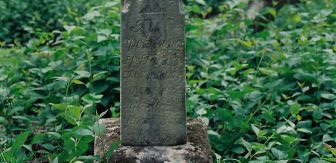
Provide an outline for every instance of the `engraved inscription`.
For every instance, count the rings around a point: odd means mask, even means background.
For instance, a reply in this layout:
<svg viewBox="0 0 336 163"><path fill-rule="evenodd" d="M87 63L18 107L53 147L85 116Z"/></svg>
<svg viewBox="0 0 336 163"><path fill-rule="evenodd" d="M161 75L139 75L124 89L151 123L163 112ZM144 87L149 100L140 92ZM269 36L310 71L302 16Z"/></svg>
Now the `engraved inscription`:
<svg viewBox="0 0 336 163"><path fill-rule="evenodd" d="M122 78L133 79L138 79L145 78L145 79L150 81L151 80L169 80L169 79L173 80L179 78L181 78L181 75L176 73L169 73L173 71L169 70L162 70L162 71L158 73L152 72L144 72L140 69L131 69L129 70L125 70L123 73ZM178 69L175 67L171 68L174 69Z"/></svg>
<svg viewBox="0 0 336 163"><path fill-rule="evenodd" d="M163 10L163 9L160 4L159 1L160 0L144 0L144 4L142 8L140 9L139 13L149 13L162 12Z"/></svg>
<svg viewBox="0 0 336 163"><path fill-rule="evenodd" d="M170 55L164 54L156 56L151 56L145 55L147 56L127 56L122 62L122 64L126 64L133 67L136 66L141 66L146 64L150 64L154 67L168 66L172 66L176 67L182 63L178 62L181 60L179 57L180 54L177 53L173 54L168 54Z"/></svg>
<svg viewBox="0 0 336 163"><path fill-rule="evenodd" d="M158 101L157 99L153 98L152 99L146 98L142 99L141 96L139 96L131 97L131 96L125 99L132 101L131 102L133 103L126 104L124 105L128 107L127 108L126 110L133 110L133 108L141 108L141 107L145 108L150 109L149 107L158 108L164 108L165 105L175 105L173 104L181 101L180 97L173 97L169 99L163 100ZM142 94L143 96L145 95L143 94Z"/></svg>
<svg viewBox="0 0 336 163"><path fill-rule="evenodd" d="M121 12L122 16L121 21L121 39L122 43L121 48L121 139L124 145L150 146L155 145L178 145L186 142L186 119L185 96L185 47L184 24L184 16L181 12L181 0L129 0L127 10L125 6L125 12Z"/></svg>
<svg viewBox="0 0 336 163"><path fill-rule="evenodd" d="M132 114L128 115L130 116L138 118L130 118L126 120L129 122L128 125L145 124L146 124L146 120L147 122L150 121L157 121L157 123L159 127L163 127L168 124L172 123L176 123L182 120L179 118L168 118L164 119L150 118L149 119L144 117L138 117L137 116L139 115ZM157 115L153 114L153 117L157 116L158 117L163 116L161 115ZM172 113L168 113L166 114L170 114L174 115ZM177 114L176 116L178 116Z"/></svg>
<svg viewBox="0 0 336 163"><path fill-rule="evenodd" d="M157 90L162 90L161 95L164 96L168 96L172 94L176 93L183 90L183 88L179 87L167 87L163 88L157 87L145 87L139 86L141 87L130 87L125 90L125 93L133 96L130 96L128 97L137 98L137 97L143 99L142 96L143 95L149 94L152 93Z"/></svg>
<svg viewBox="0 0 336 163"><path fill-rule="evenodd" d="M147 37L154 34L163 34L164 32L164 30L162 22L152 20L151 18L149 18L145 19L137 20L135 24L134 25L130 27L130 31L143 34L145 38L146 37Z"/></svg>
<svg viewBox="0 0 336 163"><path fill-rule="evenodd" d="M185 45L184 44L184 40L180 39L161 39L157 40L151 39L131 39L127 41L127 47L128 49L137 48L146 48L150 49L157 48L168 49L166 48L175 49L183 49Z"/></svg>

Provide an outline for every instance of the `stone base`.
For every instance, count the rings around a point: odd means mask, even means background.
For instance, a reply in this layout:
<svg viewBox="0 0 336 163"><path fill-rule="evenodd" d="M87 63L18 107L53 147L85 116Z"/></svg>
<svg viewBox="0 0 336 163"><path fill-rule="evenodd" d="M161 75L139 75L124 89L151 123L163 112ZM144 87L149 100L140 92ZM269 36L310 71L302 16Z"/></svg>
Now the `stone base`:
<svg viewBox="0 0 336 163"><path fill-rule="evenodd" d="M187 123L188 131L188 140L187 144L175 146L150 146L146 147L136 146L125 146L121 145L118 149L114 151L111 158L106 163L212 163L211 150L208 140L207 130L206 127L201 120L191 120ZM104 154L109 149L110 145L120 140L120 123L119 119L103 119L99 122L107 127L104 136L100 138L96 138L95 143L95 150L94 148L95 155L99 155L105 158Z"/></svg>

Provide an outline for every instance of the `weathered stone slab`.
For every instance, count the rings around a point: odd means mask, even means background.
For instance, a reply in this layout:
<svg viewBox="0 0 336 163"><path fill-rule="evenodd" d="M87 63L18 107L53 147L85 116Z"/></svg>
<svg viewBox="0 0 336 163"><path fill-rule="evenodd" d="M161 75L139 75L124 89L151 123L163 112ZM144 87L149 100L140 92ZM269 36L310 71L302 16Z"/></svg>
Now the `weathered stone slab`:
<svg viewBox="0 0 336 163"><path fill-rule="evenodd" d="M185 53L184 20L183 5L182 0L122 0L121 40L122 44L121 49L121 138L124 145L148 146L155 145L176 145L186 143L186 122L185 99Z"/></svg>
<svg viewBox="0 0 336 163"><path fill-rule="evenodd" d="M188 132L188 141L185 145L169 146L148 146L144 147L136 146L125 146L121 145L112 155L112 157L106 163L212 163L211 150L208 140L207 129L201 120L192 120L187 123ZM95 155L100 155L104 159L104 154L108 150L110 145L114 143L119 141L120 131L119 119L103 119L99 122L107 127L104 136L100 138L96 138L95 143Z"/></svg>

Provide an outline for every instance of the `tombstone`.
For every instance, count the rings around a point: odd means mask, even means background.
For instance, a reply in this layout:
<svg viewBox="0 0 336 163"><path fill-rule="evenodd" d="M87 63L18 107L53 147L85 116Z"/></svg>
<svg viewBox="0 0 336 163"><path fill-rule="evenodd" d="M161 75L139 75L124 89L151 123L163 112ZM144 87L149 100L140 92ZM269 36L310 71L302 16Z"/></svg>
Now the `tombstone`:
<svg viewBox="0 0 336 163"><path fill-rule="evenodd" d="M109 163L212 163L211 151L207 135L207 127L199 120L186 120L185 91L185 42L183 5L182 0L122 0L121 15L121 119L102 119L99 123L106 126L105 136L101 137L97 137L95 141L95 154L106 158L106 153L111 145L121 139L122 144L106 161Z"/></svg>
<svg viewBox="0 0 336 163"><path fill-rule="evenodd" d="M182 0L122 0L121 21L121 104L121 139L124 145L150 146L153 145L176 145L186 143L186 120L185 97L185 56L184 17Z"/></svg>

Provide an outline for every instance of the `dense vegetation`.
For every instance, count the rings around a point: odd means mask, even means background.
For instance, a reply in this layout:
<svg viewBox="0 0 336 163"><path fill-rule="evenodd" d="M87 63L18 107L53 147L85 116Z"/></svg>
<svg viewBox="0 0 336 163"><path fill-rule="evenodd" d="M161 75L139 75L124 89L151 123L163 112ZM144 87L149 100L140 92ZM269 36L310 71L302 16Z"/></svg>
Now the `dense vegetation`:
<svg viewBox="0 0 336 163"><path fill-rule="evenodd" d="M220 162L266 163L271 162L306 162L313 163L336 162L336 2L332 0L321 0L317 1L303 0L294 4L284 3L280 6L276 2L266 5L255 20L248 19L246 11L249 4L235 0L219 1L187 0L187 67L188 91L187 110L190 118L201 118L209 124L209 136L216 159ZM119 38L120 28L119 1L105 0L88 2L76 0L71 2L46 0L36 2L16 0L10 1L0 0L0 93L0 161L12 163L29 162L89 162L107 159L93 156L93 139L102 135L105 127L96 123L100 117L119 117Z"/></svg>

